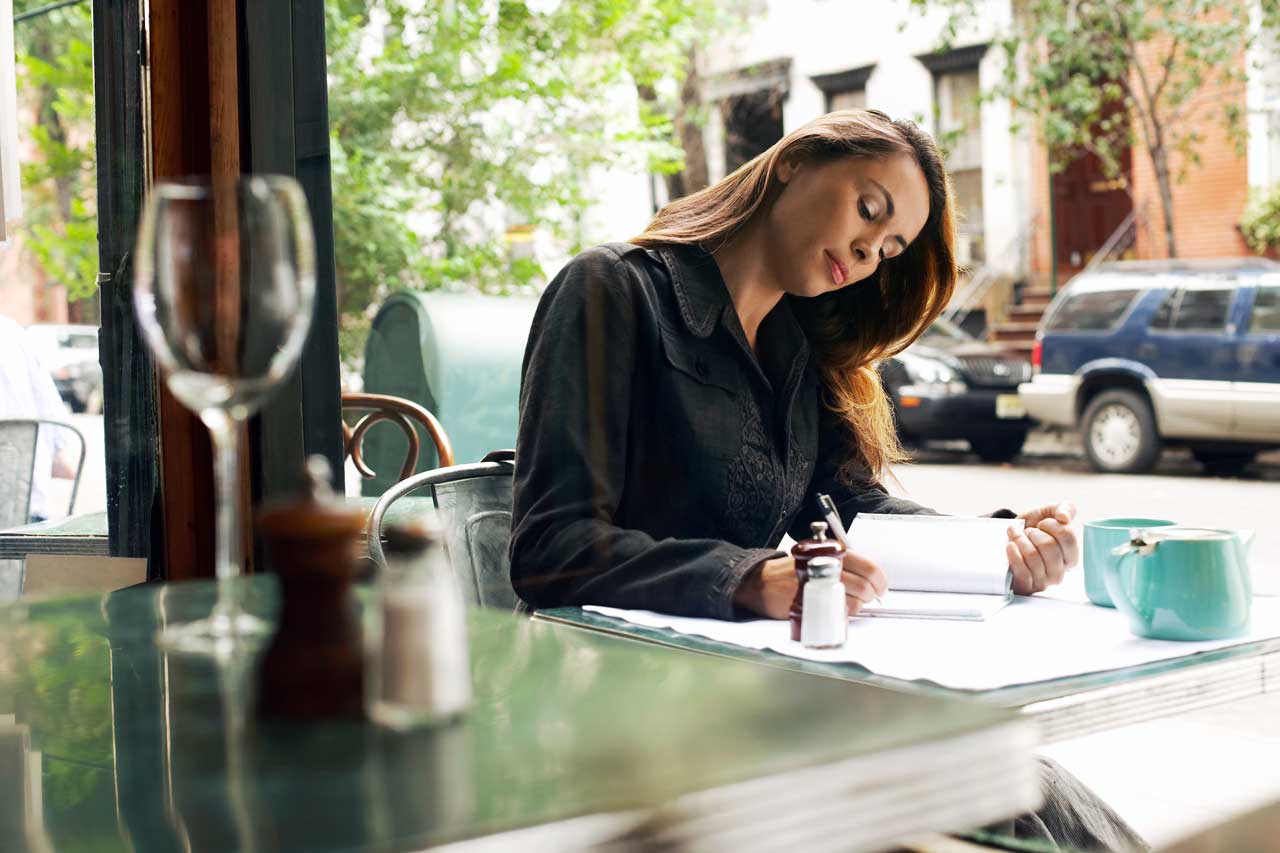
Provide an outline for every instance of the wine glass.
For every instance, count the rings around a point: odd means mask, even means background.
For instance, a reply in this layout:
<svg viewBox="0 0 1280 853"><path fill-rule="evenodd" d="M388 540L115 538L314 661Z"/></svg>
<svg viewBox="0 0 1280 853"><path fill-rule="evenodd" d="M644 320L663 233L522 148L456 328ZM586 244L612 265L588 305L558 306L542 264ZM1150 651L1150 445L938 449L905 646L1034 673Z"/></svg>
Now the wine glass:
<svg viewBox="0 0 1280 853"><path fill-rule="evenodd" d="M208 618L164 627L157 637L162 646L175 650L211 654L232 652L240 643L263 639L269 626L242 610L238 585L242 567L241 467L245 423L292 371L304 346L313 313L315 262L311 223L303 191L291 177L258 175L215 179L190 179L155 184L142 213L136 250L134 308L143 334L174 397L198 415L211 433L215 460L217 602Z"/></svg>

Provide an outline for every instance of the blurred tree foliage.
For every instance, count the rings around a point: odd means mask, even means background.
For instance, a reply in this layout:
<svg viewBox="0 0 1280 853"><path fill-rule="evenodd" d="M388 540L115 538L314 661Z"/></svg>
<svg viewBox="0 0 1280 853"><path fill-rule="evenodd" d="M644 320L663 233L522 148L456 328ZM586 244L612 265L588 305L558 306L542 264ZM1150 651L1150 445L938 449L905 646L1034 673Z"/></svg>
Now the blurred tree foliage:
<svg viewBox="0 0 1280 853"><path fill-rule="evenodd" d="M1123 153L1131 148L1147 156L1158 185L1168 257L1177 257L1172 187L1199 164L1207 127L1223 127L1242 150L1245 141L1244 88L1247 75L1246 52L1264 32L1280 29L1280 0L1023 0L1016 2L1012 27L998 37L1006 58L1002 83L983 93L986 98L1010 98L1014 106L1035 121L1057 171L1084 154L1095 153L1110 178L1121 177ZM944 43L951 43L986 10L987 0L909 0L917 10L945 9Z"/></svg>
<svg viewBox="0 0 1280 853"><path fill-rule="evenodd" d="M94 124L91 4L84 2L21 21L15 27L20 110L34 109L36 125L19 131L22 138L33 142L37 154L22 166L25 223L23 247L35 255L49 282L64 285L71 301L95 295L98 264ZM14 0L14 15L48 5L47 0Z"/></svg>
<svg viewBox="0 0 1280 853"><path fill-rule="evenodd" d="M1273 253L1280 253L1280 183L1265 190L1255 190L1252 194L1240 221L1241 233L1251 249L1260 254Z"/></svg>
<svg viewBox="0 0 1280 853"><path fill-rule="evenodd" d="M326 0L334 222L344 353L354 355L373 306L395 289L457 288L502 293L540 282L544 273L530 253L512 252L507 231L524 236L538 228L578 248L584 239L581 216L591 202L589 177L596 168L619 165L669 176L684 169L683 131L694 118L682 90L694 46L742 19L736 0Z"/></svg>

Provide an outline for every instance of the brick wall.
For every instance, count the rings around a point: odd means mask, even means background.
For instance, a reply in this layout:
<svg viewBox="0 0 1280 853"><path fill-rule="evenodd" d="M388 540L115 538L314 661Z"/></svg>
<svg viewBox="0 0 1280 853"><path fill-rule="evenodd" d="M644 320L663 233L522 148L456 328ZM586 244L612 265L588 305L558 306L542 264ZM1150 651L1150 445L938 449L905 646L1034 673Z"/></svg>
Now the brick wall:
<svg viewBox="0 0 1280 853"><path fill-rule="evenodd" d="M1178 255L1187 258L1249 255L1236 227L1248 198L1248 171L1246 158L1229 137L1222 123L1223 105L1228 102L1236 102L1243 111L1245 104L1245 86L1211 79L1193 100L1182 122L1196 124L1205 139L1197 146L1201 163L1191 164L1184 181L1173 185L1174 233ZM1136 208L1145 215L1146 227L1139 230L1137 248L1138 258L1161 258L1167 256L1164 218L1153 167L1145 146L1135 146L1133 161L1133 185ZM1139 55L1150 80L1158 74L1157 61L1165 54L1160 45L1151 45L1140 51ZM1170 156L1170 169L1176 174L1181 161L1176 154ZM1243 68L1242 56L1238 61Z"/></svg>

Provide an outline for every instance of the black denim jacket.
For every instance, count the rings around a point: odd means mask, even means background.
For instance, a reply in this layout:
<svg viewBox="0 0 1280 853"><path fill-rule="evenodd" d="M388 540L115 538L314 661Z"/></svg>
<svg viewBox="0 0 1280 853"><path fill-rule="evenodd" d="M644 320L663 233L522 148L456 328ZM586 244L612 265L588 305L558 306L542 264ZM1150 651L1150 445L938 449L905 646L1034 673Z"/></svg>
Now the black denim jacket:
<svg viewBox="0 0 1280 853"><path fill-rule="evenodd" d="M734 593L749 570L771 556L784 533L801 540L820 516L815 494L831 494L846 524L859 512L932 513L930 509L889 495L878 483L843 484L835 475L851 450L850 433L821 402L822 385L806 338L785 296L760 326L760 360L751 351L714 258L697 247L673 245L648 250L627 244L607 244L582 253L559 273L542 296L532 326L524 360L515 468L511 576L515 591L532 607L595 604L721 618L735 617Z"/></svg>

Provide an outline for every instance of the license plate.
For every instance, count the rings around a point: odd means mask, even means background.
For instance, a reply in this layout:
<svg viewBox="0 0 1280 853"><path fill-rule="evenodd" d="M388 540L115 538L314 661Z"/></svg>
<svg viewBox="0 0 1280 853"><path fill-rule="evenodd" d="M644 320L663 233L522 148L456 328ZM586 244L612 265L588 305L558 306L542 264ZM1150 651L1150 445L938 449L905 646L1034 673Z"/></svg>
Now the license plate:
<svg viewBox="0 0 1280 853"><path fill-rule="evenodd" d="M1026 411L1020 398L1017 394L1001 394L996 396L996 416L1000 419L1018 419L1026 416Z"/></svg>

